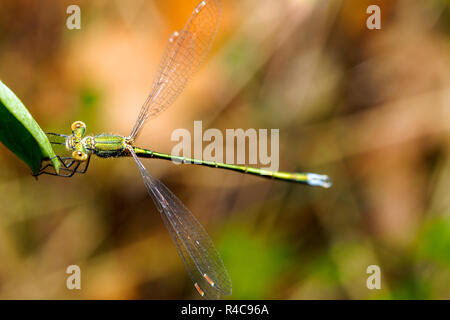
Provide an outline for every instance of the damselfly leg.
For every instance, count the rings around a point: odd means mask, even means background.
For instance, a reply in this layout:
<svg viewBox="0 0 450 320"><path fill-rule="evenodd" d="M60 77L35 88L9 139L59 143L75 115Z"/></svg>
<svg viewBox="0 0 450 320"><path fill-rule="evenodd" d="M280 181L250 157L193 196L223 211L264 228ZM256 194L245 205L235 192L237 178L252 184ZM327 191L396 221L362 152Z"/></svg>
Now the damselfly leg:
<svg viewBox="0 0 450 320"><path fill-rule="evenodd" d="M53 175L55 176L66 177L70 178L76 173L82 174L86 173L90 162L90 156L87 161L83 162L77 161L70 157L64 157L56 156L62 165L59 170L61 172L56 173L53 166L51 162L44 164L37 174L33 176L37 177L43 174ZM51 161L49 159L45 161Z"/></svg>
<svg viewBox="0 0 450 320"><path fill-rule="evenodd" d="M50 161L54 159L46 159L38 173L34 175L36 178L40 175L45 174L64 177L72 177L76 173L84 174L87 170L90 162L90 157L85 161L81 162L76 160L66 152L66 141L70 136L62 134L54 133L46 133L49 138L50 142L53 146L56 152L61 153L55 157L60 161L61 166L58 173L54 170L53 164Z"/></svg>

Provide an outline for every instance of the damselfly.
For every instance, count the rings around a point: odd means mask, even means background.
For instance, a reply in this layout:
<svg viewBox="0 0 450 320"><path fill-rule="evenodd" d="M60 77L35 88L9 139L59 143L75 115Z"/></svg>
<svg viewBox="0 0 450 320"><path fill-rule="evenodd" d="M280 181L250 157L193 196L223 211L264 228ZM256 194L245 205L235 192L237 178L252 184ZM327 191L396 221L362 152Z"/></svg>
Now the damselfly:
<svg viewBox="0 0 450 320"><path fill-rule="evenodd" d="M102 158L113 157L133 157L137 165L149 193L162 217L197 291L205 298L212 299L231 294L232 286L230 278L220 256L206 232L194 216L164 184L149 174L139 158L154 158L225 169L269 178L328 188L331 184L328 176L310 173L298 173L274 172L251 167L234 165L171 155L137 147L133 143L148 119L156 116L172 104L205 59L217 32L221 17L221 5L219 0L206 0L200 2L191 15L184 29L173 33L162 59L151 91L142 107L133 129L128 137L110 134L91 135L85 136L86 126L83 122L77 121L72 124L72 135L49 133L50 137L61 138L60 142L52 140L52 144L62 144L68 153L67 157L58 154L62 167L57 174L50 164L43 165L38 174L47 174L70 177L77 173L86 173L92 154Z"/></svg>

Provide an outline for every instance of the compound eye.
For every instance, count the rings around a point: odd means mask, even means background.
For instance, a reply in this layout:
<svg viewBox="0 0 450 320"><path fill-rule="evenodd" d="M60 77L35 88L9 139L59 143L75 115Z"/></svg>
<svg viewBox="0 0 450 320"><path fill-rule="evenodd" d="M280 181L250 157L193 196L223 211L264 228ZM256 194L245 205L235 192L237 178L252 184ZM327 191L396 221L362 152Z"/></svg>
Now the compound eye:
<svg viewBox="0 0 450 320"><path fill-rule="evenodd" d="M85 161L87 160L88 156L87 154L81 151L75 151L72 153L72 157L74 160L81 161Z"/></svg>
<svg viewBox="0 0 450 320"><path fill-rule="evenodd" d="M74 122L71 126L72 131L74 131L81 128L85 128L87 126L83 123L85 122L79 121L75 121L77 122Z"/></svg>

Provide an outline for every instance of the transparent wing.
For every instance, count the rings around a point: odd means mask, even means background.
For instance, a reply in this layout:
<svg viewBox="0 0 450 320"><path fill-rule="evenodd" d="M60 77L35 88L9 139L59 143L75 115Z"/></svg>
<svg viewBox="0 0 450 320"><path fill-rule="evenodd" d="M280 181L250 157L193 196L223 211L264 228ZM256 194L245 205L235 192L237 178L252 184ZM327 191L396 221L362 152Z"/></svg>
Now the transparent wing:
<svg viewBox="0 0 450 320"><path fill-rule="evenodd" d="M188 273L192 280L197 291L206 299L218 299L224 295L230 295L232 290L232 284L221 258L207 233L193 215L171 191L162 183L149 174L132 149L130 151L137 164L149 193L159 211L181 257Z"/></svg>
<svg viewBox="0 0 450 320"><path fill-rule="evenodd" d="M143 105L130 137L133 141L136 138L145 122L150 117L154 117L171 105L183 90L192 76L199 68L205 59L211 47L213 41L217 32L221 17L221 5L219 0L206 0L199 3L191 15L184 29L178 32L173 33L170 39L162 59L150 93Z"/></svg>

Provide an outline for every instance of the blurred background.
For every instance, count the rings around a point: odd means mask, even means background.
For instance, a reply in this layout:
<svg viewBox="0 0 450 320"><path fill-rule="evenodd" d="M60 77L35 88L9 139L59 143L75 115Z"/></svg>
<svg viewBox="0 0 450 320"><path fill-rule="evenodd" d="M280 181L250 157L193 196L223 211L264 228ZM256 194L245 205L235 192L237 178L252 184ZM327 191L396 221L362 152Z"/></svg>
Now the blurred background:
<svg viewBox="0 0 450 320"><path fill-rule="evenodd" d="M280 128L280 170L316 172L331 175L335 185L328 190L268 180L209 168L176 165L162 160L144 160L145 166L180 198L206 228L222 256L234 285L232 299L450 299L450 290L450 106L450 0L421 1L333 0L223 0L224 18L207 62L174 105L160 116L148 123L136 144L166 153L176 144L170 140L172 131L180 127L193 131L193 120L203 120L203 128ZM68 179L46 176L34 180L28 167L1 144L0 159L0 298L43 299L174 299L199 298L131 159L94 159L87 173ZM90 133L112 132L128 136L149 89L169 35L184 25L198 0L62 1L1 0L0 5L0 78L24 103L44 130L69 134L74 120L84 120ZM82 267L82 290L66 290L66 268L73 263ZM373 3L382 7L382 29L371 31L366 28L366 8ZM81 30L66 29L66 8L73 3L81 6ZM368 290L366 269L370 264L381 267L381 290Z"/></svg>

